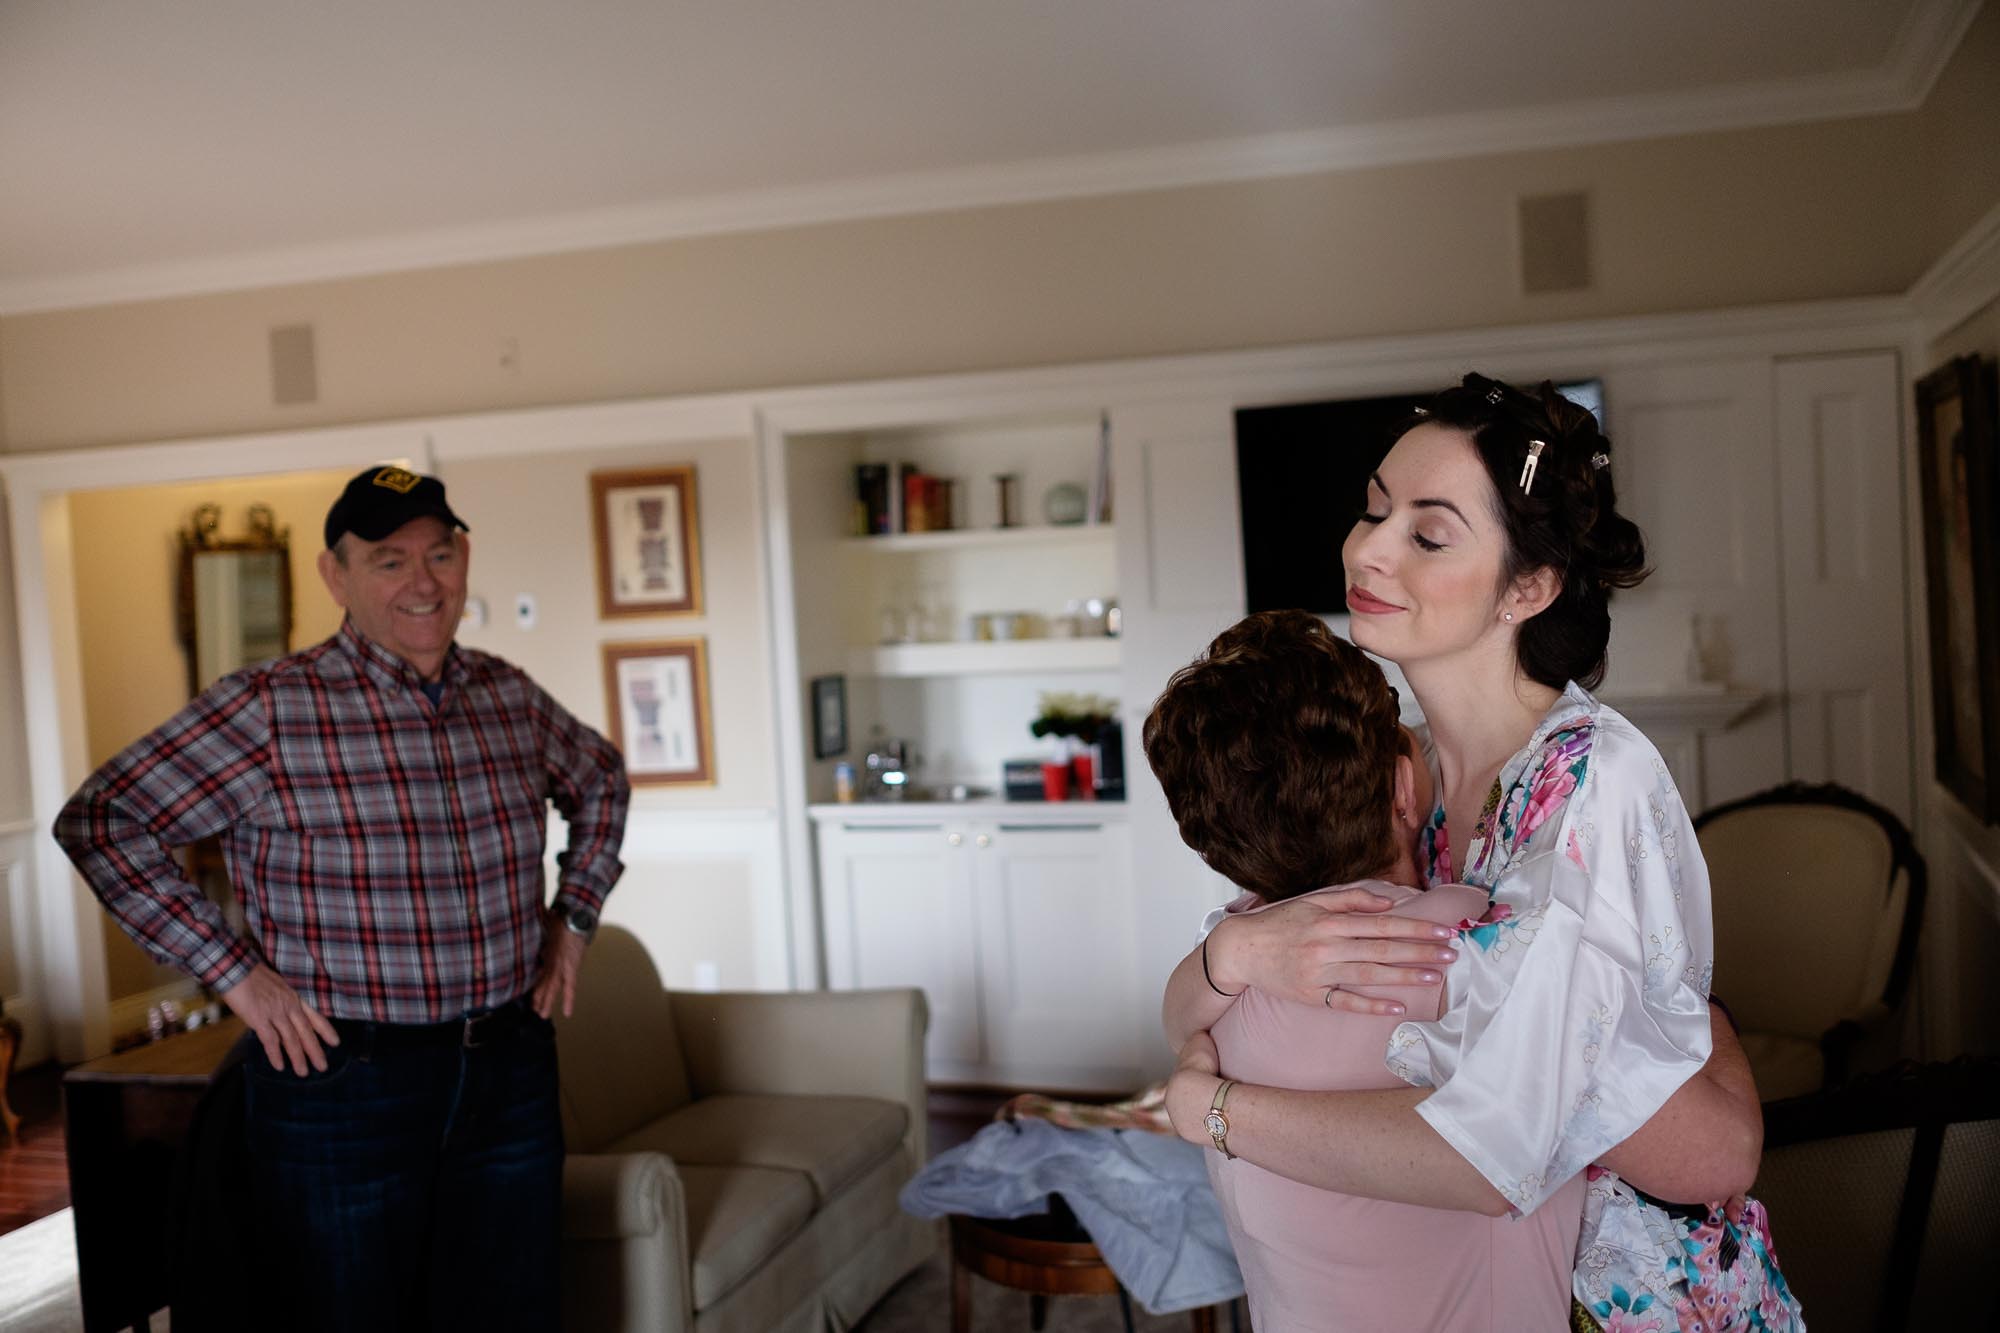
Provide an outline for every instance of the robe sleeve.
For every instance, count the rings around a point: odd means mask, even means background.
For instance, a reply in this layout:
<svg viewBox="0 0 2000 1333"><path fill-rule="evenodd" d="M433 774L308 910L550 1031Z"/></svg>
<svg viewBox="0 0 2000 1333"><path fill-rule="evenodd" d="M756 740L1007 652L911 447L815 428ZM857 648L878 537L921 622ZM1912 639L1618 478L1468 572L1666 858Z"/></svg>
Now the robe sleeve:
<svg viewBox="0 0 2000 1333"><path fill-rule="evenodd" d="M1599 713L1586 751L1543 766L1512 816L1517 845L1495 885L1488 921L1463 934L1459 960L1447 971L1446 1013L1438 1022L1400 1024L1390 1042L1388 1067L1411 1084L1436 1088L1418 1112L1522 1214L1531 1211L1573 1175L1636 1130L1705 1062L1711 1046L1706 994L1712 970L1709 884L1690 822L1665 765L1642 735L1609 710Z"/></svg>

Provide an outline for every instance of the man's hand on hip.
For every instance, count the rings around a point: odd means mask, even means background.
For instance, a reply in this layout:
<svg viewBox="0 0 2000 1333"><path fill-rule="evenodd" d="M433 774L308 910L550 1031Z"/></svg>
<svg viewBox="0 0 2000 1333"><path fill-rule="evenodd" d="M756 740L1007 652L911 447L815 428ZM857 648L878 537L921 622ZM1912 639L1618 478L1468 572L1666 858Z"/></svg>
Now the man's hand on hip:
<svg viewBox="0 0 2000 1333"><path fill-rule="evenodd" d="M541 954L541 972L531 994L531 1004L536 1014L545 1019L551 1018L558 998L564 1018L573 1012L575 982L588 941L584 936L569 929L557 915L552 913L545 918L544 939Z"/></svg>
<svg viewBox="0 0 2000 1333"><path fill-rule="evenodd" d="M260 963L240 981L222 993L221 999L256 1033L273 1068L282 1069L288 1064L302 1078L310 1068L324 1072L328 1067L322 1044L337 1046L340 1038L329 1020L305 1002L285 980L266 964Z"/></svg>

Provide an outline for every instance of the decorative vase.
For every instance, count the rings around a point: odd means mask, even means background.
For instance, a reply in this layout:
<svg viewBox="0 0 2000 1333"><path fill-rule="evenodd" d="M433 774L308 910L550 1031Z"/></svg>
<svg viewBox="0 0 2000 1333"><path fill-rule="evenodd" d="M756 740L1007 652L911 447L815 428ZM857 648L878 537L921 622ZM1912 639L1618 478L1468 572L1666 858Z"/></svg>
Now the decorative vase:
<svg viewBox="0 0 2000 1333"><path fill-rule="evenodd" d="M1095 799L1095 754L1093 749L1085 748L1076 753L1071 761L1075 788L1080 799L1088 800Z"/></svg>

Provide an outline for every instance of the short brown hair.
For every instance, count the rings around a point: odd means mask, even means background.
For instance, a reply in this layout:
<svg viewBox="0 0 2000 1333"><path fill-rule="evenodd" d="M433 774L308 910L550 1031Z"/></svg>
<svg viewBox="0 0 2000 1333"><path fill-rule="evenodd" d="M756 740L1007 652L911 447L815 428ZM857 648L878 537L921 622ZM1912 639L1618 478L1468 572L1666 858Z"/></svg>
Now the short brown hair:
<svg viewBox="0 0 2000 1333"><path fill-rule="evenodd" d="M1185 841L1216 871L1270 901L1382 872L1396 857L1393 809L1396 756L1405 752L1395 692L1373 661L1303 610L1250 615L1222 633L1197 660L1175 673L1143 726L1144 748Z"/></svg>

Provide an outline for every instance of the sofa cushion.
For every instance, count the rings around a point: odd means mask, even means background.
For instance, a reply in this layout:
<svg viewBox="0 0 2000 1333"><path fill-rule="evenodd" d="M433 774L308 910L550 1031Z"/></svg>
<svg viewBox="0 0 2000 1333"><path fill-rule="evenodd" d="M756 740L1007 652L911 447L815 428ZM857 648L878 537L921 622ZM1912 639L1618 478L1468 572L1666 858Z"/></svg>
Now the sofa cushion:
<svg viewBox="0 0 2000 1333"><path fill-rule="evenodd" d="M873 1098L763 1094L722 1094L698 1100L610 1144L608 1152L659 1151L683 1166L752 1166L800 1172L810 1179L817 1207L899 1145L908 1127L909 1109L902 1104Z"/></svg>
<svg viewBox="0 0 2000 1333"><path fill-rule="evenodd" d="M814 1210L813 1188L800 1172L756 1167L680 1165L678 1169L685 1195L689 1247L693 1257L691 1297L695 1309L704 1308L754 1272L807 1223Z"/></svg>
<svg viewBox="0 0 2000 1333"><path fill-rule="evenodd" d="M605 927L590 948L589 965L579 973L573 1017L557 1017L561 1103L566 1143L571 1152L600 1152L606 1144L690 1102L691 1094L669 993L663 990L649 954L632 934L614 927Z"/></svg>

